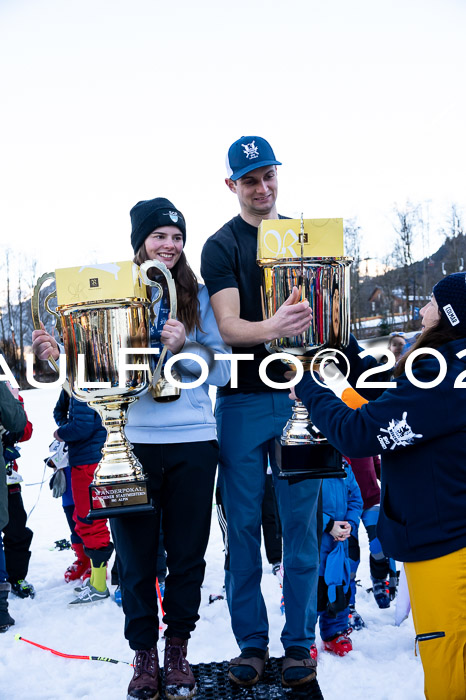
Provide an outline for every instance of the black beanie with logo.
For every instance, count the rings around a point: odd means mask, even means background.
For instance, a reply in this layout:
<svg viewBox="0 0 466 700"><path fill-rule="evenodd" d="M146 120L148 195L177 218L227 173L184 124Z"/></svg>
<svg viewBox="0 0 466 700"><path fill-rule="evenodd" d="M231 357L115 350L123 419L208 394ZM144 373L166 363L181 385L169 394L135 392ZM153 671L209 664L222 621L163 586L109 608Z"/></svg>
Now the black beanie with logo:
<svg viewBox="0 0 466 700"><path fill-rule="evenodd" d="M156 228L163 226L176 226L181 232L183 236L183 247L186 242L186 226L184 216L168 199L159 197L151 200L140 201L131 209L130 214L132 227L131 236L131 242L135 255L149 234L153 232Z"/></svg>
<svg viewBox="0 0 466 700"><path fill-rule="evenodd" d="M449 275L439 281L433 288L433 294L438 305L440 313L447 319L451 326L455 327L459 331L466 332L466 272L458 272Z"/></svg>

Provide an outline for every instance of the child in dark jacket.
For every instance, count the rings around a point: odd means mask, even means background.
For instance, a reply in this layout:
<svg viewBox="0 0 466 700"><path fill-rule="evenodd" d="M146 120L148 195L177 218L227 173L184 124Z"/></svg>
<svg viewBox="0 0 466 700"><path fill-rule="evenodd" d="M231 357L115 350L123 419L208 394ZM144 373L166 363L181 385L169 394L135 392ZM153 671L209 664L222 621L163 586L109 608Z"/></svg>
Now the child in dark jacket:
<svg viewBox="0 0 466 700"><path fill-rule="evenodd" d="M75 561L65 570L64 577L67 582L75 581L79 579L83 582L91 576L91 565L89 557L85 554L84 549L83 541L76 531L76 523L74 517L75 508L72 490L71 479L71 468L68 464L63 470L66 482L66 489L62 496L62 505L70 530L70 535L71 545L76 557ZM63 388L54 408L53 415L56 424L60 427L68 423L69 417L70 395Z"/></svg>
<svg viewBox="0 0 466 700"><path fill-rule="evenodd" d="M54 434L55 439L68 443L68 451L71 470L71 482L75 507L74 516L76 524L76 532L84 544L84 552L91 561L91 576L83 585L76 590L79 596L68 604L73 607L78 607L105 599L110 596L106 583L106 565L113 551L106 520L99 519L92 521L87 519L90 507L88 488L93 478L96 467L101 457L101 452L106 436L106 431L103 427L99 415L85 403L71 397L69 406L68 421L59 427Z"/></svg>
<svg viewBox="0 0 466 700"><path fill-rule="evenodd" d="M348 549L348 540L352 532L357 533L363 506L360 490L350 465L345 461L347 475L346 479L336 478L322 480L323 533L321 545L318 592L318 611L321 636L325 649L342 657L352 650L352 643L347 635L350 593L350 565Z"/></svg>

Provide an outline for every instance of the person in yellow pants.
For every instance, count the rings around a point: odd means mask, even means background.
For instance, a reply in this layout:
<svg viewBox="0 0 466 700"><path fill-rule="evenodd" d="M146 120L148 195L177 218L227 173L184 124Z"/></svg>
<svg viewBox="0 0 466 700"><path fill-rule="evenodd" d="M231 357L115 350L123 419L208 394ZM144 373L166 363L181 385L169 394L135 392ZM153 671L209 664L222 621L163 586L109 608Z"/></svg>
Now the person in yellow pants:
<svg viewBox="0 0 466 700"><path fill-rule="evenodd" d="M320 372L328 386L317 383L307 372L294 389L294 397L300 398L309 411L311 421L319 428L333 446L350 458L381 453L381 504L376 533L386 555L405 564L417 641L425 674L425 694L428 700L466 700L466 399L466 273L458 272L444 277L434 287L430 301L421 309L422 331L413 347L397 362L392 376L380 377L380 372L391 368L377 366L376 360L364 354L353 337L344 352L349 362L348 382L340 381L340 387L326 377L332 368L320 366ZM349 387L355 387L368 402L362 403ZM383 383L374 382L378 374Z"/></svg>
<svg viewBox="0 0 466 700"><path fill-rule="evenodd" d="M425 680L425 693L427 700L465 700L466 696L466 547L448 555L431 560L405 563L405 569L409 590L417 644L423 665Z"/></svg>
<svg viewBox="0 0 466 700"><path fill-rule="evenodd" d="M445 556L430 560L405 563L404 567L407 578L416 637L416 646L419 650L423 666L425 679L425 695L428 700L466 700L466 547ZM333 376L331 387L335 394L350 408L356 409L368 403L343 377L335 367L329 369Z"/></svg>

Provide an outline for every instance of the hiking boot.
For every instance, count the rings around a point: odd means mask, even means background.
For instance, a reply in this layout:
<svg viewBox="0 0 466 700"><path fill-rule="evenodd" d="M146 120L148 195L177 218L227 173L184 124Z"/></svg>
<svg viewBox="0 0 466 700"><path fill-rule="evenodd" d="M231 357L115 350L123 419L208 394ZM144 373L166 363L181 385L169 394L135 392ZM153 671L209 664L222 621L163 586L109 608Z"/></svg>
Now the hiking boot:
<svg viewBox="0 0 466 700"><path fill-rule="evenodd" d="M155 645L152 649L146 650L136 651L133 663L134 669L133 677L129 683L127 695L127 700L157 700L159 697L159 668L157 647Z"/></svg>
<svg viewBox="0 0 466 700"><path fill-rule="evenodd" d="M164 661L165 683L165 695L170 700L179 700L179 698L187 699L192 698L195 694L197 689L195 679L189 664L186 658L187 650L187 640L174 637L166 638Z"/></svg>
<svg viewBox="0 0 466 700"><path fill-rule="evenodd" d="M76 607L88 605L96 603L101 601L111 596L107 587L104 591L99 591L95 588L89 583L83 589L77 596L74 600L68 603L68 607Z"/></svg>
<svg viewBox="0 0 466 700"><path fill-rule="evenodd" d="M268 650L264 650L252 648L246 648L242 651L240 656L233 659L229 662L229 678L238 685L248 687L256 684L262 677L264 672L265 664L269 657Z"/></svg>
<svg viewBox="0 0 466 700"><path fill-rule="evenodd" d="M380 579L372 578L372 582L373 584L372 589L375 600L377 604L380 609L385 609L390 607L390 598L388 582L384 579Z"/></svg>
<svg viewBox="0 0 466 700"><path fill-rule="evenodd" d="M333 653L339 656L344 656L349 653L352 649L352 643L348 635L350 632L350 630L346 631L348 632L340 633L332 639L323 641L324 649Z"/></svg>
<svg viewBox="0 0 466 700"><path fill-rule="evenodd" d="M365 625L363 618L361 616L356 610L354 605L350 605L349 610L348 623L352 629L358 631L362 629Z"/></svg>
<svg viewBox="0 0 466 700"><path fill-rule="evenodd" d="M76 559L66 570L64 574L64 578L67 583L73 581L80 579L90 566L90 559L85 555L82 542L77 544L73 544L72 547L75 553Z"/></svg>
<svg viewBox="0 0 466 700"><path fill-rule="evenodd" d="M28 597L33 598L35 597L35 590L32 584L28 583L26 580L22 579L11 583L11 592L17 596L24 599Z"/></svg>

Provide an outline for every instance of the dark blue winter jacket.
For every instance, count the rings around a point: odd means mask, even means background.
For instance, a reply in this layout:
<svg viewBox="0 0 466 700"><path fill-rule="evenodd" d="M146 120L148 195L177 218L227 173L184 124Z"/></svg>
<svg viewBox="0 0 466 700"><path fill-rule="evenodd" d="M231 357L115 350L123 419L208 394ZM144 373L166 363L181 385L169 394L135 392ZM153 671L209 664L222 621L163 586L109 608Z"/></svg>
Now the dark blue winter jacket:
<svg viewBox="0 0 466 700"><path fill-rule="evenodd" d="M61 426L68 422L68 414L70 402L70 397L68 393L62 388L59 397L53 411L53 416L57 426Z"/></svg>
<svg viewBox="0 0 466 700"><path fill-rule="evenodd" d="M308 373L296 388L296 392L309 410L311 419L335 447L345 455L359 457L382 453L382 477L381 508L377 530L384 552L390 557L407 562L427 560L445 555L466 547L466 379L459 376L466 371L466 357L456 356L466 348L466 339L458 339L437 349L447 362L447 375L435 388L418 388L404 374L393 381L378 398L355 410L348 408L330 389L319 386ZM424 383L434 381L439 374L439 362L435 357L426 356L413 365L413 378ZM352 377L359 375L353 358ZM455 381L463 384L455 388Z"/></svg>
<svg viewBox="0 0 466 700"><path fill-rule="evenodd" d="M90 408L86 402L79 401L72 396L70 400L68 422L60 426L57 430L58 436L68 444L69 463L71 467L87 464L93 464L99 462L102 456L101 451L106 438L106 431L97 412Z"/></svg>

